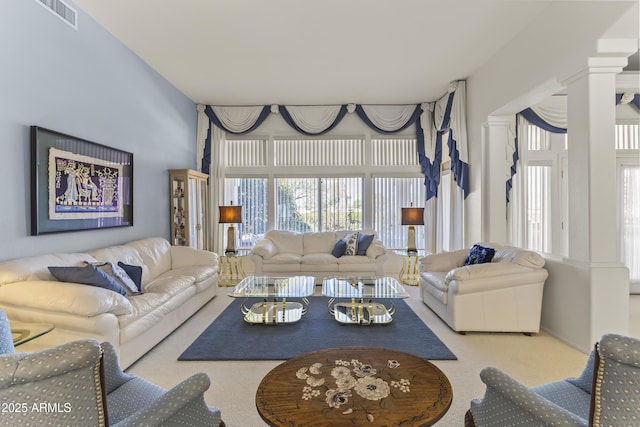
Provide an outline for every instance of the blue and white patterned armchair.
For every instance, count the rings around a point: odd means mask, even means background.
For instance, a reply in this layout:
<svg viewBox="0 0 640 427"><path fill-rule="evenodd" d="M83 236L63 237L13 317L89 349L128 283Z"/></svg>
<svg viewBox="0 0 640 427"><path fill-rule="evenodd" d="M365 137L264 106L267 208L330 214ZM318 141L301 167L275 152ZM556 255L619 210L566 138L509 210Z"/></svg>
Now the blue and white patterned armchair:
<svg viewBox="0 0 640 427"><path fill-rule="evenodd" d="M167 391L141 378L122 372L115 350L109 342L101 344L94 340L80 340L35 353L15 353L10 328L5 312L0 309L0 405L3 412L0 417L0 426L102 426L224 426L219 409L206 406L203 395L210 385L209 377L203 373L195 374L172 389Z"/></svg>
<svg viewBox="0 0 640 427"><path fill-rule="evenodd" d="M608 334L603 336L590 355L586 366L580 376L531 388L527 388L498 369L490 367L483 369L480 374L482 380L486 385L486 391L483 399L474 399L465 417L465 425L480 427L490 426L500 427L523 426L530 427L559 425L568 426L640 426L640 340L615 334Z"/></svg>

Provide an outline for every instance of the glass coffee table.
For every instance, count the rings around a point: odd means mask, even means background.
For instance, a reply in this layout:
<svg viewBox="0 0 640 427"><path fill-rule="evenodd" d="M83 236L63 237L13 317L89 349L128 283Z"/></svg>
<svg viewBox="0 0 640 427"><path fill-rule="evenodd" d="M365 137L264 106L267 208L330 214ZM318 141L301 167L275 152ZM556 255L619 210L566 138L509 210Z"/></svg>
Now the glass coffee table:
<svg viewBox="0 0 640 427"><path fill-rule="evenodd" d="M245 298L241 306L241 310L247 323L271 325L285 323L293 323L298 321L307 313L309 305L308 297L314 294L315 286L315 277L309 276L276 277L248 276L232 289L228 295L235 298ZM262 301L247 305L248 299L262 298ZM302 302L292 301L287 301L287 298L299 298Z"/></svg>
<svg viewBox="0 0 640 427"><path fill-rule="evenodd" d="M322 294L330 298L328 303L329 311L339 323L364 325L379 324L387 324L392 322L395 311L394 299L403 299L409 296L404 287L394 277L369 277L347 276L345 277L324 277L322 287ZM373 300L388 300L388 306ZM350 301L342 301L336 302L337 299L350 299Z"/></svg>

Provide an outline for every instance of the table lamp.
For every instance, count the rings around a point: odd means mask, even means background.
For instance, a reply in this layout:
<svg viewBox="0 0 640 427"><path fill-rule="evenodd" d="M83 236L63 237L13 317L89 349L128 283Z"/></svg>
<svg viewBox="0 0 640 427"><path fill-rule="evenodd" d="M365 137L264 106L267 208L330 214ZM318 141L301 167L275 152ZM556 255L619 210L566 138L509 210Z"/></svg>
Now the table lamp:
<svg viewBox="0 0 640 427"><path fill-rule="evenodd" d="M219 206L219 223L225 224L226 223L230 224L227 234L227 246L225 250L225 255L236 255L235 242L235 230L234 223L242 223L242 206L234 206L232 201L230 206Z"/></svg>
<svg viewBox="0 0 640 427"><path fill-rule="evenodd" d="M419 208L413 207L412 202L409 208L401 208L401 225L409 225L408 232L408 242L407 253L416 253L417 251L415 240L415 225L424 225L424 208Z"/></svg>

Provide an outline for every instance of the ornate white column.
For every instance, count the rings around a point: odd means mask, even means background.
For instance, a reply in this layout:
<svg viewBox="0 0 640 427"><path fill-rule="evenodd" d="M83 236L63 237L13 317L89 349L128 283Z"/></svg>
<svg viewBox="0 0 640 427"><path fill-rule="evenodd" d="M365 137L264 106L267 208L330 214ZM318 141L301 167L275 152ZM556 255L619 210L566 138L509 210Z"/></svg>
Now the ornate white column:
<svg viewBox="0 0 640 427"><path fill-rule="evenodd" d="M587 58L587 67L565 80L568 90L568 115L569 257L566 261L585 271L588 285L583 288L588 295L586 309L590 310L589 337L592 343L598 340L602 334L609 332L628 334L629 286L628 271L617 259L617 244L615 132L615 88L616 76L627 63L627 59L618 57Z"/></svg>
<svg viewBox="0 0 640 427"><path fill-rule="evenodd" d="M483 149L483 159L482 192L483 196L482 219L482 240L499 243L508 243L508 236L506 202L506 182L509 172L510 164L507 160L505 153L509 142L509 138L515 138L512 130L513 116L489 116L488 121L484 124L482 137Z"/></svg>

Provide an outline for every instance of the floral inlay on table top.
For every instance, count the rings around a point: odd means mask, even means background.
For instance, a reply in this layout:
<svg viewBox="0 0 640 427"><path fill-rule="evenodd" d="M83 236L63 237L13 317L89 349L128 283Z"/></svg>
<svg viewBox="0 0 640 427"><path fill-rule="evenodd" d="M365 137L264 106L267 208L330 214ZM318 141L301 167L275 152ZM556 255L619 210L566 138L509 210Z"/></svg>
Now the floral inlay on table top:
<svg viewBox="0 0 640 427"><path fill-rule="evenodd" d="M256 393L256 407L263 420L270 426L296 426L333 427L345 424L354 427L393 426L420 427L431 426L446 413L452 403L452 387L446 376L430 361L411 354L383 348L367 347L340 347L315 351L291 358L272 369L262 380Z"/></svg>
<svg viewBox="0 0 640 427"><path fill-rule="evenodd" d="M343 415L364 416L373 423L375 419L375 407L370 407L367 401L379 401L386 398L393 393L394 397L399 398L405 393L409 393L411 383L409 379L395 375L395 371L400 365L397 360L388 360L386 366L374 366L356 359L349 360L335 360L334 366L315 363L308 368L300 368L296 373L297 378L304 381L301 391L301 399L306 400L319 398L324 399L328 407L341 410Z"/></svg>

